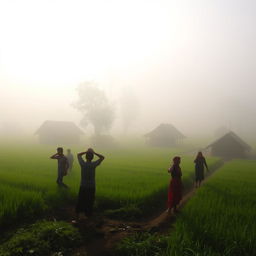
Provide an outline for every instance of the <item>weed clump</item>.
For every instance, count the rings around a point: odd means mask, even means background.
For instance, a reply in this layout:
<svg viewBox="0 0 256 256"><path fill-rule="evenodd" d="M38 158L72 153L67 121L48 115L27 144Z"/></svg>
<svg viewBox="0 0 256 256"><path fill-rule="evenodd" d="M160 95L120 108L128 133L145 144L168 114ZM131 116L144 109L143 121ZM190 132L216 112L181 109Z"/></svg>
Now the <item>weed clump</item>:
<svg viewBox="0 0 256 256"><path fill-rule="evenodd" d="M167 237L158 235L145 232L141 233L136 233L135 235L125 238L117 247L115 253L115 255L120 256L129 256L133 255L140 256L155 256L162 255L163 250L167 248L168 244Z"/></svg>
<svg viewBox="0 0 256 256"><path fill-rule="evenodd" d="M58 255L70 255L73 249L81 244L81 237L77 229L67 223L63 222L41 221L32 225L27 228L22 228L17 231L12 237L12 238L0 246L0 256L11 256L15 255L30 256L37 255L35 256Z"/></svg>

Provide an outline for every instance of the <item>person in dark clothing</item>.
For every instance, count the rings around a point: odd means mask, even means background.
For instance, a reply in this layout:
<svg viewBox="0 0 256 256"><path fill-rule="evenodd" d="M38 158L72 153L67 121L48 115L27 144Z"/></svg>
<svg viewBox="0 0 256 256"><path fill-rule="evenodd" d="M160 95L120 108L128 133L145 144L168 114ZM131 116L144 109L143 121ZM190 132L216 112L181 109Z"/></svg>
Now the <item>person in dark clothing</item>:
<svg viewBox="0 0 256 256"><path fill-rule="evenodd" d="M79 215L81 212L85 214L85 216L89 217L92 216L93 211L93 207L95 199L95 191L96 187L95 182L95 170L97 166L101 164L105 157L103 155L96 153L93 149L89 148L87 151L83 152L77 154L78 160L81 167L81 180L79 192L77 205L76 208L77 220L79 220ZM92 161L94 157L95 154L99 159L95 161ZM86 161L81 157L85 154Z"/></svg>
<svg viewBox="0 0 256 256"><path fill-rule="evenodd" d="M176 211L177 213L177 206L180 202L182 198L182 188L183 188L181 179L182 175L181 169L180 166L181 158L178 156L177 156L173 158L173 162L172 166L168 169L168 171L171 175L171 177L172 177L169 185L168 194L168 205L167 212L170 212L172 208L175 214Z"/></svg>
<svg viewBox="0 0 256 256"><path fill-rule="evenodd" d="M57 181L56 181L59 186L66 187L67 189L67 185L63 183L63 176L65 176L69 167L68 161L66 157L64 156L63 152L63 148L59 147L57 149L57 153L51 156L50 158L53 159L57 159L58 161L58 168Z"/></svg>
<svg viewBox="0 0 256 256"><path fill-rule="evenodd" d="M207 171L209 171L208 166L206 162L205 158L202 153L203 152L198 152L198 154L195 160L194 159L195 167L195 187L200 187L201 183L204 179L204 167L206 167Z"/></svg>

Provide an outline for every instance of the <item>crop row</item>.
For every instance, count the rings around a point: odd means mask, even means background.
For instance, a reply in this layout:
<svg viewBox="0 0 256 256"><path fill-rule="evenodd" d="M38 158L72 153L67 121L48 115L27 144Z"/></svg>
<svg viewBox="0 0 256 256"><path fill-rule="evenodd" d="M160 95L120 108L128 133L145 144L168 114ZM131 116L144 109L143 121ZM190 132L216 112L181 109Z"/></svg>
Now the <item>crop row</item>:
<svg viewBox="0 0 256 256"><path fill-rule="evenodd" d="M48 208L56 207L68 203L75 204L77 194L79 187L80 173L80 169L77 162L75 162L74 168L70 174L64 178L64 182L69 186L68 190L58 188L56 184L56 173L57 165L56 161L49 159L50 152L49 148L34 147L27 150L21 150L12 148L10 152L6 150L0 154L0 182L1 186L0 197L1 212L0 213L0 225L8 224L17 218L44 211ZM97 206L102 209L118 209L128 207L132 213L134 210L137 215L144 212L148 212L149 208L156 207L165 200L165 196L169 180L167 169L170 163L170 159L175 153L167 149L160 150L156 149L135 150L128 150L103 152L107 158L97 170ZM193 162L191 157L184 157L182 164L185 186L190 186L193 181ZM209 165L216 163L218 159L209 159ZM115 212L109 213L115 215Z"/></svg>
<svg viewBox="0 0 256 256"><path fill-rule="evenodd" d="M175 224L174 233L170 236L169 247L165 255L204 255L210 256L221 255L225 256L238 255L256 255L256 224L255 220L256 212L256 200L255 202L256 189L255 185L256 181L256 161L236 160L226 164L202 187L183 209Z"/></svg>
<svg viewBox="0 0 256 256"><path fill-rule="evenodd" d="M256 181L256 162L248 160L236 160L227 163L222 167L200 188L180 212L171 230L169 235L161 235L146 233L139 233L125 239L117 248L116 254L124 256L132 255L141 256L154 256L158 255L165 256L233 256L240 255L247 256L256 255L256 224L255 220L256 212L256 200L255 202L256 189L255 185Z"/></svg>

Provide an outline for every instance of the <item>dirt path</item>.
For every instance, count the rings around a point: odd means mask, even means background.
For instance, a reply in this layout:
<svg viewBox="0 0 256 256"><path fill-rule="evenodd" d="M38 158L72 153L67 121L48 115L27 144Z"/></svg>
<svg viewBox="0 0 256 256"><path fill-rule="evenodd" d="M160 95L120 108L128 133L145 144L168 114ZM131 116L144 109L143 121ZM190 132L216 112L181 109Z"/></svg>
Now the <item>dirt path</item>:
<svg viewBox="0 0 256 256"><path fill-rule="evenodd" d="M121 221L109 219L102 216L98 216L93 220L85 219L78 223L77 226L82 234L86 232L90 232L93 233L93 238L82 247L77 250L82 254L79 255L84 255L83 252L86 251L88 256L110 256L112 250L118 242L119 242L124 238L136 232L156 232L160 234L163 234L170 230L171 224L174 223L178 214L168 213L164 210L161 214L146 221L131 222L127 221ZM198 190L199 189L194 187L184 193L183 198L179 206L179 211L194 194ZM224 164L221 161L219 164L212 168L211 172L207 175L202 185L206 182L211 175L220 167ZM74 212L70 212L68 216L74 216Z"/></svg>

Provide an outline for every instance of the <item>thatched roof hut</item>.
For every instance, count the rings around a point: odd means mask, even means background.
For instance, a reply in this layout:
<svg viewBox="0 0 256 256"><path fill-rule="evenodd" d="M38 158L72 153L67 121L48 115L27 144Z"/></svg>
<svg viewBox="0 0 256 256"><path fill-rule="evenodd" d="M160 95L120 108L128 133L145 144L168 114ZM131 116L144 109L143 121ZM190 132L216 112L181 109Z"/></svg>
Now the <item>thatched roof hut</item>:
<svg viewBox="0 0 256 256"><path fill-rule="evenodd" d="M161 124L152 131L144 135L147 139L147 143L150 145L155 146L166 147L170 147L175 146L181 142L185 137L180 131L176 129L173 125L169 124Z"/></svg>
<svg viewBox="0 0 256 256"><path fill-rule="evenodd" d="M207 148L211 148L212 155L230 159L235 158L245 158L251 150L251 147L245 142L237 135L234 132L230 131L220 138L209 145L208 144Z"/></svg>
<svg viewBox="0 0 256 256"><path fill-rule="evenodd" d="M72 122L68 121L50 121L48 120L43 123L35 133L35 134L39 136L39 139L40 143L45 144L57 144L61 145L66 144L74 144L79 143L80 139L80 136L84 134L84 132L77 126Z"/></svg>

